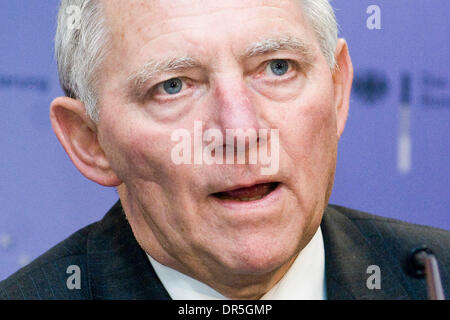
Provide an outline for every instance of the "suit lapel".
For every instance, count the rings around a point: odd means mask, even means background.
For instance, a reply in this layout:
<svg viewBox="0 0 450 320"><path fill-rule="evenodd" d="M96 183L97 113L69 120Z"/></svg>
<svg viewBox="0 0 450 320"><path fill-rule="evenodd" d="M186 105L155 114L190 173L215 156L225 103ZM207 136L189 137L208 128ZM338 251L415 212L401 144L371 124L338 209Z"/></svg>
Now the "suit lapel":
<svg viewBox="0 0 450 320"><path fill-rule="evenodd" d="M153 300L170 299L170 297L160 281L144 252L137 242L127 221L119 200L100 222L98 226L89 236L87 246L87 256L90 287L93 299L122 299L126 300L145 299Z"/></svg>
<svg viewBox="0 0 450 320"><path fill-rule="evenodd" d="M326 280L328 299L332 300L339 299L406 299L408 296L399 279L391 269L392 265L380 251L361 232L355 224L346 216L329 205L324 214L321 226L323 234L325 250ZM379 266L381 273L381 289L369 289L367 285L367 280L373 274L367 272L367 268L372 265Z"/></svg>

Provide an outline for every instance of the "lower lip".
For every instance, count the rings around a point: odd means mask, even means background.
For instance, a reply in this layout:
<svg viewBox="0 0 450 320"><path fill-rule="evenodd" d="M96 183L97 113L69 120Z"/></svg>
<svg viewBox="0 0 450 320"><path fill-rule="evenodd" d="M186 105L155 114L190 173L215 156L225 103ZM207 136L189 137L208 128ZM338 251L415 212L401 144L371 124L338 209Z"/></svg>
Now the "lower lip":
<svg viewBox="0 0 450 320"><path fill-rule="evenodd" d="M225 199L220 199L216 197L213 197L215 201L219 203L224 207L228 209L235 210L247 210L251 209L264 208L272 205L278 201L281 197L281 182L274 190L262 198L257 200L249 201L244 201Z"/></svg>

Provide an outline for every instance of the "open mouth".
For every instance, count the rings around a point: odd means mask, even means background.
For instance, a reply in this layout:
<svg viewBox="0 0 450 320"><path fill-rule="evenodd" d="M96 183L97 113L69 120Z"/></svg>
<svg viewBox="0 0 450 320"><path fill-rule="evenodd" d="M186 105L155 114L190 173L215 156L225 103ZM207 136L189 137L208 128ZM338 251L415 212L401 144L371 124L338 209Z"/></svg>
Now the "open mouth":
<svg viewBox="0 0 450 320"><path fill-rule="evenodd" d="M211 195L217 199L224 200L246 202L254 201L262 199L271 193L279 186L280 182L273 182L271 183L264 183L258 184L248 187L239 188L231 190L215 193Z"/></svg>

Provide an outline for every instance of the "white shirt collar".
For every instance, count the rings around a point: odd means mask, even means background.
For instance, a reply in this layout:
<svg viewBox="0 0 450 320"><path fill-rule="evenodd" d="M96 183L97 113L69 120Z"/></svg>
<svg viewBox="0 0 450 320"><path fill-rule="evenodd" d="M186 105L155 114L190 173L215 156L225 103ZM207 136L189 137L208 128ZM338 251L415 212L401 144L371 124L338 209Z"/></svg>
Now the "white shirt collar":
<svg viewBox="0 0 450 320"><path fill-rule="evenodd" d="M261 298L263 300L326 300L325 265L325 254L322 234L320 225L314 236L305 248L301 251L292 265L280 281ZM205 284L173 269L161 264L147 254L148 257L155 271L171 298L175 300L227 300L229 299Z"/></svg>

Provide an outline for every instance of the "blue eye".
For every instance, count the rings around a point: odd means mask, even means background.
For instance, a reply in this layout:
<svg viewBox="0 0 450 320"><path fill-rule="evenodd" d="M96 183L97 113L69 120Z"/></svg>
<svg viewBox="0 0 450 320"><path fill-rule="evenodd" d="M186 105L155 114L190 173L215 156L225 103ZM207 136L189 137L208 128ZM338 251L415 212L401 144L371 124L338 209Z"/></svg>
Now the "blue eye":
<svg viewBox="0 0 450 320"><path fill-rule="evenodd" d="M163 85L165 92L171 95L172 95L176 94L180 92L183 86L182 81L178 78L174 78L164 82Z"/></svg>
<svg viewBox="0 0 450 320"><path fill-rule="evenodd" d="M270 66L271 70L275 75L280 76L281 76L287 73L289 69L289 62L286 60L274 60L270 62Z"/></svg>

